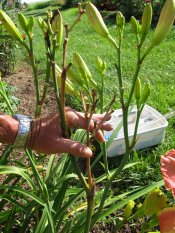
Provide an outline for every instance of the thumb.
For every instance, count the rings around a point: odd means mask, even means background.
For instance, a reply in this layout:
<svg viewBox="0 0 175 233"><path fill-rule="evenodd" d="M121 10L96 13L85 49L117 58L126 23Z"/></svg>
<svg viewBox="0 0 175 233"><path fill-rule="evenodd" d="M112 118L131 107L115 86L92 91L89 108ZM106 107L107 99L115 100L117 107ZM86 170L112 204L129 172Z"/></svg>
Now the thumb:
<svg viewBox="0 0 175 233"><path fill-rule="evenodd" d="M73 155L76 156L87 158L92 156L93 155L91 149L85 145L84 145L80 143L79 142L64 138L58 138L56 143L56 147L58 147L57 152L60 153L68 153Z"/></svg>

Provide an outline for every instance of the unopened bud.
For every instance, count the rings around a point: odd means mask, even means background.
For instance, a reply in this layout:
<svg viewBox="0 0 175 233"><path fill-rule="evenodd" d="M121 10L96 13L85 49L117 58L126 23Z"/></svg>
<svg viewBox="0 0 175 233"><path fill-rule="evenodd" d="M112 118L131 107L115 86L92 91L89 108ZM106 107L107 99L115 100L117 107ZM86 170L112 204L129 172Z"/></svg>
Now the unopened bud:
<svg viewBox="0 0 175 233"><path fill-rule="evenodd" d="M152 42L152 46L156 46L160 43L162 42L162 41L170 30L174 22L175 16L175 0L166 0L165 4L162 9L159 19L158 23L154 32Z"/></svg>
<svg viewBox="0 0 175 233"><path fill-rule="evenodd" d="M138 35L138 34L140 31L140 24L139 23L134 16L131 16L130 22L132 30L134 34Z"/></svg>
<svg viewBox="0 0 175 233"><path fill-rule="evenodd" d="M148 80L144 87L142 93L141 103L144 104L145 104L146 101L150 94L150 83Z"/></svg>
<svg viewBox="0 0 175 233"><path fill-rule="evenodd" d="M92 26L99 35L108 39L108 40L112 45L113 46L116 48L118 48L118 47L115 41L111 36L109 33L109 32L106 26L100 13L96 7L90 2L87 2L86 5L86 13L88 17L89 21L90 22Z"/></svg>
<svg viewBox="0 0 175 233"><path fill-rule="evenodd" d="M46 22L40 17L38 17L37 20L38 25L43 32L44 33L46 33L48 30L48 26Z"/></svg>
<svg viewBox="0 0 175 233"><path fill-rule="evenodd" d="M63 35L63 20L59 10L55 10L53 13L53 15L50 22L51 23L51 27L53 32L56 33L56 38L57 38L56 40L58 45L60 45L62 41Z"/></svg>
<svg viewBox="0 0 175 233"><path fill-rule="evenodd" d="M139 107L140 100L141 96L141 82L139 78L137 78L135 86L135 92L134 90L135 96L137 107Z"/></svg>
<svg viewBox="0 0 175 233"><path fill-rule="evenodd" d="M165 207L166 203L166 197L162 191L158 188L155 189L147 195L143 204L144 211L146 215L150 216L156 214L164 207Z"/></svg>
<svg viewBox="0 0 175 233"><path fill-rule="evenodd" d="M75 95L76 97L80 98L80 96L74 87L74 84L67 78L66 77L65 89L66 93L71 95ZM61 87L61 77L62 71L58 65L55 65L56 76L57 78L58 86Z"/></svg>
<svg viewBox="0 0 175 233"><path fill-rule="evenodd" d="M83 86L83 83L79 76L80 75L76 72L70 67L68 70L67 74L68 76L68 78L71 78L69 79L81 86Z"/></svg>
<svg viewBox="0 0 175 233"><path fill-rule="evenodd" d="M97 33L103 37L107 37L109 36L109 32L106 26L100 13L96 7L90 2L87 2L86 5L86 13L90 22L92 26L96 31Z"/></svg>
<svg viewBox="0 0 175 233"><path fill-rule="evenodd" d="M25 16L21 13L19 13L18 16L18 20L22 29L24 30L27 35L28 33L28 22Z"/></svg>
<svg viewBox="0 0 175 233"><path fill-rule="evenodd" d="M97 69L100 73L104 73L106 69L106 62L105 62L99 57L97 57L96 64Z"/></svg>
<svg viewBox="0 0 175 233"><path fill-rule="evenodd" d="M125 23L125 18L121 12L119 11L117 11L116 18L116 26L123 31Z"/></svg>
<svg viewBox="0 0 175 233"><path fill-rule="evenodd" d="M88 82L92 77L92 76L86 64L81 56L76 52L74 52L73 57L73 59L74 63L80 72L83 78L87 80Z"/></svg>
<svg viewBox="0 0 175 233"><path fill-rule="evenodd" d="M2 10L0 10L0 20L7 31L13 38L21 43L23 43L23 39L22 36L17 28L13 22L7 14Z"/></svg>
<svg viewBox="0 0 175 233"><path fill-rule="evenodd" d="M141 41L140 43L142 44L144 42L145 38L148 33L149 32L152 20L152 5L150 3L146 4L146 5L143 12L142 20L141 35Z"/></svg>
<svg viewBox="0 0 175 233"><path fill-rule="evenodd" d="M28 20L28 28L29 32L32 32L34 24L34 17L32 15Z"/></svg>
<svg viewBox="0 0 175 233"><path fill-rule="evenodd" d="M128 218L132 213L132 211L135 205L135 202L133 200L129 200L124 210L123 216L125 217L123 218Z"/></svg>

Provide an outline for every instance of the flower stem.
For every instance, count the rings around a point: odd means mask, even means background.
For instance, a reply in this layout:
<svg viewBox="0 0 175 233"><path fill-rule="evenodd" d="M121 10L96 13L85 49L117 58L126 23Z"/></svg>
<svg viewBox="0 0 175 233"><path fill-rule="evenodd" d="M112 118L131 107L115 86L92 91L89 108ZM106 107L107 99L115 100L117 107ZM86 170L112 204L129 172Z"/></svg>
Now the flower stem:
<svg viewBox="0 0 175 233"><path fill-rule="evenodd" d="M33 50L33 42L32 38L29 37L29 59L30 59L33 71L34 80L36 92L36 102L35 117L39 117L40 113L40 108L38 107L40 102L40 92L38 79L37 70L37 64L36 66Z"/></svg>

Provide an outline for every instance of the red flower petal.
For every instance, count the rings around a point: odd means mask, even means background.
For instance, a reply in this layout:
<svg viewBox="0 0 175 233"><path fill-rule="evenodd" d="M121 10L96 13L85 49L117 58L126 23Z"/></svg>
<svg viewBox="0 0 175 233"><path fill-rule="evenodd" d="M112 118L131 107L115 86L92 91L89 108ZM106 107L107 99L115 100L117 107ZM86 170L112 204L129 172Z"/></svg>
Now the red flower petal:
<svg viewBox="0 0 175 233"><path fill-rule="evenodd" d="M162 233L175 233L175 207L170 207L166 208L159 212L159 216L157 217L159 217L160 231Z"/></svg>
<svg viewBox="0 0 175 233"><path fill-rule="evenodd" d="M164 179L165 185L165 187L171 191L174 197L175 197L175 150L170 150L163 156L161 156L161 171Z"/></svg>

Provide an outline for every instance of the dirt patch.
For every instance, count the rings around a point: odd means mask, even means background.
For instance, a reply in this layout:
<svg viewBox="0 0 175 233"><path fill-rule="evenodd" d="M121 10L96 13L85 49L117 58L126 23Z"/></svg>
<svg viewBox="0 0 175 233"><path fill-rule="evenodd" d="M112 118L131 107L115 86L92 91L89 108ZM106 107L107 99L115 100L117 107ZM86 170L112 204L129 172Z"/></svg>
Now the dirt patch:
<svg viewBox="0 0 175 233"><path fill-rule="evenodd" d="M35 100L36 93L35 88L33 76L31 67L27 66L27 64L23 64L22 66L18 67L14 73L10 75L5 76L4 79L10 86L14 86L17 90L16 89L15 95L20 101L20 103L18 107L18 112L22 114L30 115L30 116L34 117L36 101ZM45 100L43 107L42 116L44 115L48 115L48 114L57 110L57 106L54 93L49 87L48 92L48 94ZM42 87L43 85L43 81L41 81L40 83Z"/></svg>

